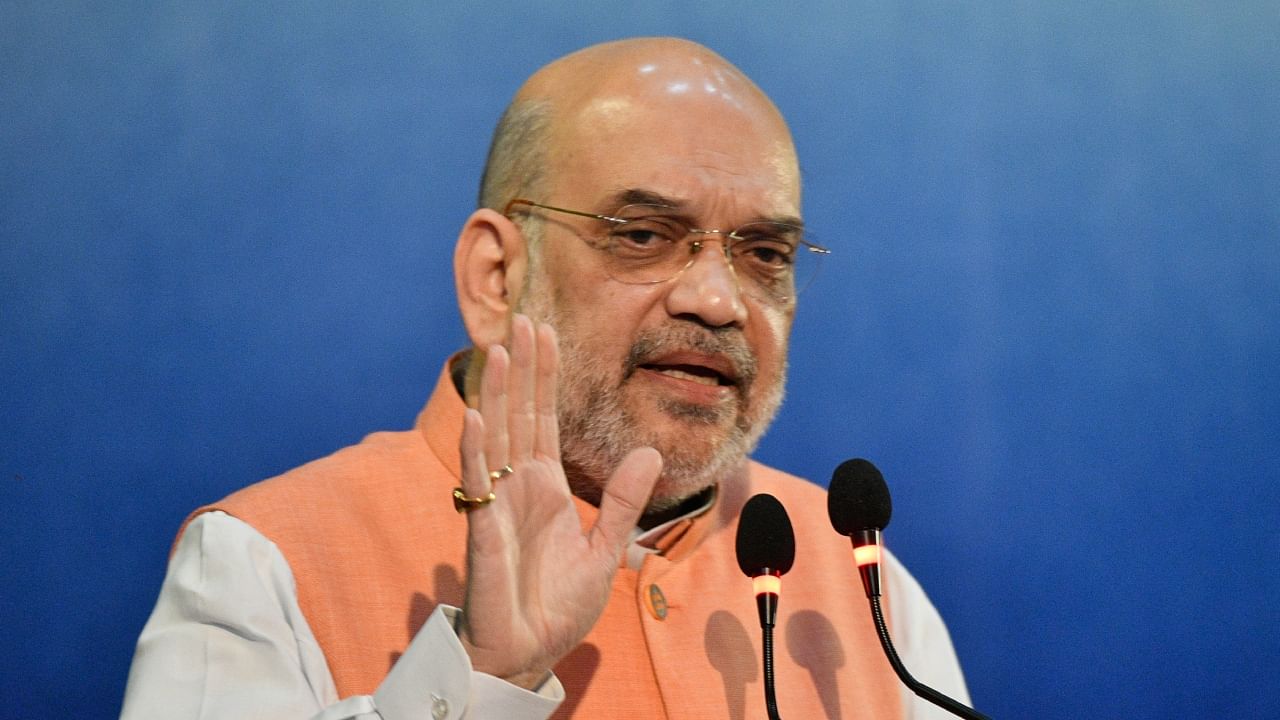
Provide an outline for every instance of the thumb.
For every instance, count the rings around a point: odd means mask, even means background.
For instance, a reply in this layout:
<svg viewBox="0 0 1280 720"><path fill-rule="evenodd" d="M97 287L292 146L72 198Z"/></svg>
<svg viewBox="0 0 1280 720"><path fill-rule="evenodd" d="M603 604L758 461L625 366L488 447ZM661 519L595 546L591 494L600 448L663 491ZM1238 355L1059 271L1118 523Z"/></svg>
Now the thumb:
<svg viewBox="0 0 1280 720"><path fill-rule="evenodd" d="M604 487L597 520L590 532L589 542L593 550L615 563L645 508L662 469L662 456L653 448L643 447L631 451L617 467Z"/></svg>

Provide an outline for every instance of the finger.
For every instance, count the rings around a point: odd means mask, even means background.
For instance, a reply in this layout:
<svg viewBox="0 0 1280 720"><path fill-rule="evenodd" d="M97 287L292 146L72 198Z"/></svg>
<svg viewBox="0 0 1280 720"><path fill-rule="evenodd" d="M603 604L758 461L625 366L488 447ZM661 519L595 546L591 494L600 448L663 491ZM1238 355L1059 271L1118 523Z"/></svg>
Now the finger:
<svg viewBox="0 0 1280 720"><path fill-rule="evenodd" d="M488 349L486 362L481 382L479 410L485 421L483 425L486 430L484 437L485 459L493 463L505 464L509 462L509 440L507 426L507 371L510 363L510 359L506 349L499 345L493 345Z"/></svg>
<svg viewBox="0 0 1280 720"><path fill-rule="evenodd" d="M528 457L532 452L536 430L535 391L536 367L537 361L532 323L527 316L516 314L512 320L510 344L511 350L511 364L508 370L507 395L509 454L508 462L514 463Z"/></svg>
<svg viewBox="0 0 1280 720"><path fill-rule="evenodd" d="M559 361L557 339L554 329L546 323L540 323L537 329L537 348L538 352L536 404L537 422L535 451L557 463L560 459L560 446L558 434L557 395L557 382Z"/></svg>
<svg viewBox="0 0 1280 720"><path fill-rule="evenodd" d="M662 458L654 448L643 447L632 451L624 458L605 485L597 520L590 532L589 543L601 559L615 564L645 508L662 469Z"/></svg>
<svg viewBox="0 0 1280 720"><path fill-rule="evenodd" d="M461 486L464 493L471 498L487 497L492 490L492 484L487 468L484 448L486 440L485 422L477 410L469 408L464 413L462 437L460 443L461 471ZM487 509L482 507L471 511L476 512Z"/></svg>

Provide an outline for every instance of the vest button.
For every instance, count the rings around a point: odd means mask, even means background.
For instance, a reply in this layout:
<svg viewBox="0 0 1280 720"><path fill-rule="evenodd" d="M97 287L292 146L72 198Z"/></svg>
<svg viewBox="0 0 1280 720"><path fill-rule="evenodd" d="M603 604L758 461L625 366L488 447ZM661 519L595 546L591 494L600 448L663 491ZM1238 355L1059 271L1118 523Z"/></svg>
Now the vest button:
<svg viewBox="0 0 1280 720"><path fill-rule="evenodd" d="M449 709L449 705L446 699L440 697L432 693L431 696L431 713L433 720L444 720L448 715Z"/></svg>
<svg viewBox="0 0 1280 720"><path fill-rule="evenodd" d="M664 594L657 584L650 584L646 597L648 610L657 620L665 620L668 613L668 605Z"/></svg>

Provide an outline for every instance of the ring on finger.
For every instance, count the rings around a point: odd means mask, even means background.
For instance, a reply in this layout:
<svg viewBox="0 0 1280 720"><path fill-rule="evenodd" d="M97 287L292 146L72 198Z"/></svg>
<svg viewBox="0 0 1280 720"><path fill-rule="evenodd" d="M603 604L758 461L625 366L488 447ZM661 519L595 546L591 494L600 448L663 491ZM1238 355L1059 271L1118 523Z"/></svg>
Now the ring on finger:
<svg viewBox="0 0 1280 720"><path fill-rule="evenodd" d="M491 481L498 481L513 473L514 471L510 464L507 464L498 469L494 470L488 472Z"/></svg>
<svg viewBox="0 0 1280 720"><path fill-rule="evenodd" d="M471 497L467 495L461 487L456 487L452 492L454 508L459 514L468 513L476 509L481 508L491 503L496 499L496 495L491 490L486 496L480 497Z"/></svg>

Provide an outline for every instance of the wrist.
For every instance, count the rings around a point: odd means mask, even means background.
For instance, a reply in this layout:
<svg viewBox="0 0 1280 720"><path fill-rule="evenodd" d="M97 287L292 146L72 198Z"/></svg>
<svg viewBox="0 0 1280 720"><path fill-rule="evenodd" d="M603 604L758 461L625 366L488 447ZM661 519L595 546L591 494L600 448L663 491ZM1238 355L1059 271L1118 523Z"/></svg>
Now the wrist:
<svg viewBox="0 0 1280 720"><path fill-rule="evenodd" d="M554 675L551 669L546 667L531 669L512 668L509 654L505 652L496 653L493 649L486 649L471 643L466 625L465 613L459 611L453 619L453 628L472 665L473 671L487 674L526 690L537 692ZM502 658L502 662L494 662L495 655Z"/></svg>

